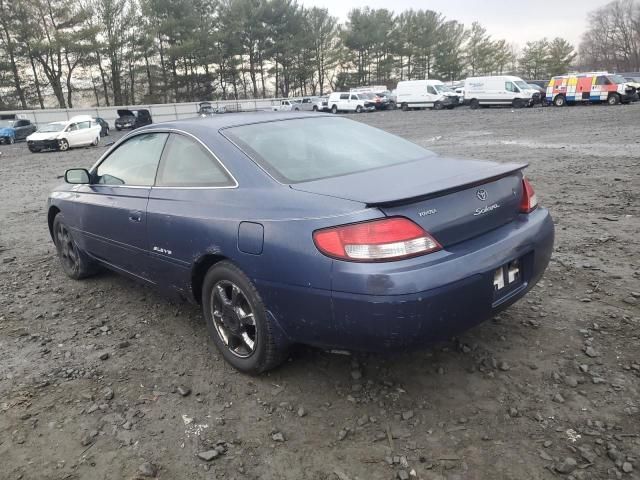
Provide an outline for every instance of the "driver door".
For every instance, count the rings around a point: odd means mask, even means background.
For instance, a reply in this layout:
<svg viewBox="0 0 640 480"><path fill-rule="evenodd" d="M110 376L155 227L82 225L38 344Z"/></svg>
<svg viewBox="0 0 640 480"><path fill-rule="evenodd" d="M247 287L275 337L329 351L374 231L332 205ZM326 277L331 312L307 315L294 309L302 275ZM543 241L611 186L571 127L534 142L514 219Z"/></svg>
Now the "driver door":
<svg viewBox="0 0 640 480"><path fill-rule="evenodd" d="M110 265L142 279L150 280L147 244L147 202L168 134L164 133L151 132L133 136L114 150L92 171L92 184L82 185L76 190L79 224L77 228L82 236L83 248L92 255Z"/></svg>

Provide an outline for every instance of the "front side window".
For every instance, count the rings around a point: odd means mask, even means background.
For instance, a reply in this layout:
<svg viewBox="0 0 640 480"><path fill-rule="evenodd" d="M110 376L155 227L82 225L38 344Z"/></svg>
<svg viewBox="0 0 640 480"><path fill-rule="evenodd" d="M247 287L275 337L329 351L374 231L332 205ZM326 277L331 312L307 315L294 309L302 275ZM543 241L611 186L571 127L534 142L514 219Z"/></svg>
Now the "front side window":
<svg viewBox="0 0 640 480"><path fill-rule="evenodd" d="M97 179L95 183L109 185L151 186L154 182L158 165L168 134L164 133L149 133L135 136L120 145L98 166L95 172Z"/></svg>
<svg viewBox="0 0 640 480"><path fill-rule="evenodd" d="M184 135L176 134L171 134L163 155L156 182L156 186L173 187L221 187L234 185L233 181L220 164L200 143Z"/></svg>
<svg viewBox="0 0 640 480"><path fill-rule="evenodd" d="M349 98L349 94L340 94L340 100L348 100Z"/></svg>
<svg viewBox="0 0 640 480"><path fill-rule="evenodd" d="M516 87L513 83L513 82L508 81L510 82L505 82L505 87L506 91L512 92L516 92L518 91Z"/></svg>
<svg viewBox="0 0 640 480"><path fill-rule="evenodd" d="M78 124L75 123L68 126L67 131L71 132L74 131L78 130Z"/></svg>
<svg viewBox="0 0 640 480"><path fill-rule="evenodd" d="M437 93L434 87L430 85L428 86L427 87L427 92L430 94L436 95Z"/></svg>
<svg viewBox="0 0 640 480"><path fill-rule="evenodd" d="M396 136L361 123L342 118L328 118L324 117L275 121L232 127L223 130L223 134L230 139L271 175L283 183L297 183L350 174L419 160L434 154L417 145Z"/></svg>
<svg viewBox="0 0 640 480"><path fill-rule="evenodd" d="M351 100L358 100L358 96L356 95L351 95Z"/></svg>

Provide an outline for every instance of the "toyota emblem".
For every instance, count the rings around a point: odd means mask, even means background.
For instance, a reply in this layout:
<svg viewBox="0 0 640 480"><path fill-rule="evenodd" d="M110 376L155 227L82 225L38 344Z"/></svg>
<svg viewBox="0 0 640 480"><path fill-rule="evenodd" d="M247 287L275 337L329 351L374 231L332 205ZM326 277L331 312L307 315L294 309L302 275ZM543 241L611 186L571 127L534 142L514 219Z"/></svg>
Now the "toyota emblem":
<svg viewBox="0 0 640 480"><path fill-rule="evenodd" d="M485 201L487 198L487 194L486 190L482 189L478 189L476 193L477 198L481 201Z"/></svg>

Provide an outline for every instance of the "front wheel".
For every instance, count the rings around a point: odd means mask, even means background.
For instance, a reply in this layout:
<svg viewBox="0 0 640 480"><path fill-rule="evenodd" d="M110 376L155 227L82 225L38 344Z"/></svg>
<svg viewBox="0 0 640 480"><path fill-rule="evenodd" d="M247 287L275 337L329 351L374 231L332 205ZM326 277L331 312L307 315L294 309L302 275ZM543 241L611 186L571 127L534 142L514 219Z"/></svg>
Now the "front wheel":
<svg viewBox="0 0 640 480"><path fill-rule="evenodd" d="M517 98L513 100L512 104L513 108L520 109L518 108L523 108L525 105L525 103L523 99Z"/></svg>
<svg viewBox="0 0 640 480"><path fill-rule="evenodd" d="M204 279L202 294L202 307L209 335L227 362L241 372L255 375L271 369L281 363L285 355L285 349L277 345L275 327L271 322L259 294L247 276L231 262L223 261L211 267Z"/></svg>
<svg viewBox="0 0 640 480"><path fill-rule="evenodd" d="M363 109L362 106L358 105L356 108L356 113L362 113Z"/></svg>
<svg viewBox="0 0 640 480"><path fill-rule="evenodd" d="M40 148L33 147L29 147L29 150L33 153L39 153L41 151Z"/></svg>
<svg viewBox="0 0 640 480"><path fill-rule="evenodd" d="M95 147L96 146L98 146L100 137L96 137L96 139L94 139L94 141L90 144Z"/></svg>
<svg viewBox="0 0 640 480"><path fill-rule="evenodd" d="M333 114L337 114L338 113L338 109L336 105L333 105L331 109L331 111Z"/></svg>
<svg viewBox="0 0 640 480"><path fill-rule="evenodd" d="M442 103L443 102L437 101L434 104L434 110L442 110L444 107Z"/></svg>
<svg viewBox="0 0 640 480"><path fill-rule="evenodd" d="M53 224L53 238L61 265L66 275L75 280L78 280L94 274L97 270L96 264L90 260L88 256L82 251L79 248L74 240L70 230L66 223L62 213L58 213L55 218Z"/></svg>
<svg viewBox="0 0 640 480"><path fill-rule="evenodd" d="M402 111L406 111L405 112L409 110L408 104L404 103L402 103L401 106Z"/></svg>
<svg viewBox="0 0 640 480"><path fill-rule="evenodd" d="M60 151L67 151L69 148L69 144L67 140L66 139L62 139L60 140L59 141L59 147Z"/></svg>
<svg viewBox="0 0 640 480"><path fill-rule="evenodd" d="M476 99L472 99L469 104L470 108L474 110L479 108L480 105L478 100Z"/></svg>
<svg viewBox="0 0 640 480"><path fill-rule="evenodd" d="M318 111L318 108L315 104L312 108L313 111L316 112Z"/></svg>
<svg viewBox="0 0 640 480"><path fill-rule="evenodd" d="M557 107L562 107L566 106L566 98L563 96L565 95L557 95L553 100L554 105Z"/></svg>
<svg viewBox="0 0 640 480"><path fill-rule="evenodd" d="M8 139L7 143L10 144L14 144L15 142L15 138L13 137L8 137Z"/></svg>
<svg viewBox="0 0 640 480"><path fill-rule="evenodd" d="M609 96L607 100L608 105L618 105L620 102L620 96L616 93L614 93Z"/></svg>

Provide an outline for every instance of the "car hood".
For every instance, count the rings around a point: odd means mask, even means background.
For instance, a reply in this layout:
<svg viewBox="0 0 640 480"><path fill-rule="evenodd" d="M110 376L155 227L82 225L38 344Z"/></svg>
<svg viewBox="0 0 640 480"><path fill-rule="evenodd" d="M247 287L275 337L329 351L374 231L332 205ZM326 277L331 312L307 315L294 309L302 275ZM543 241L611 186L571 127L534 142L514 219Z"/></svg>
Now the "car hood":
<svg viewBox="0 0 640 480"><path fill-rule="evenodd" d="M389 204L419 198L467 187L471 185L483 183L491 179L501 177L527 167L526 163L501 163L479 160L464 160L433 155L414 161L352 174L300 183L291 185L291 189L355 201L370 205Z"/></svg>
<svg viewBox="0 0 640 480"><path fill-rule="evenodd" d="M35 132L28 136L26 140L49 140L58 138L58 137L62 132Z"/></svg>
<svg viewBox="0 0 640 480"><path fill-rule="evenodd" d="M135 117L134 112L128 109L118 109L117 112L118 116L121 117Z"/></svg>
<svg viewBox="0 0 640 480"><path fill-rule="evenodd" d="M0 136L5 136L9 135L9 136L14 134L15 132L14 128L10 127L1 127L0 130Z"/></svg>

